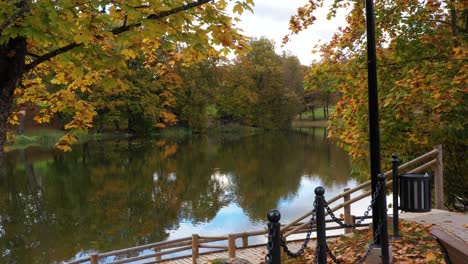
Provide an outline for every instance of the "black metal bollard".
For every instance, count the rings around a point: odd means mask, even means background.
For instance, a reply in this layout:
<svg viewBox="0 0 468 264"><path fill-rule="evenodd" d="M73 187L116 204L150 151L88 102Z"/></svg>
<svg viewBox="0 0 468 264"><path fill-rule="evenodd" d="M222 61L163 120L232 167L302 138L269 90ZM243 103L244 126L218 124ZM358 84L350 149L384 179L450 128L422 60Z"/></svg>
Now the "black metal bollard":
<svg viewBox="0 0 468 264"><path fill-rule="evenodd" d="M317 259L318 264L327 264L327 246L326 239L325 207L325 202L324 197L325 189L320 186L315 188L315 192L316 196L315 198L317 203L316 208L316 214L317 236L317 245L316 250L319 253L316 253Z"/></svg>
<svg viewBox="0 0 468 264"><path fill-rule="evenodd" d="M399 198L398 200L399 194L399 182L398 167L400 163L400 162L396 153L392 153L392 166L393 186L392 184L393 190L393 240L397 240L401 239L399 232Z"/></svg>
<svg viewBox="0 0 468 264"><path fill-rule="evenodd" d="M282 218L280 213L277 209L273 209L268 212L267 217L269 222L268 225L268 242L267 246L269 259L265 262L268 264L281 264L281 258L280 235L280 225L279 220Z"/></svg>
<svg viewBox="0 0 468 264"><path fill-rule="evenodd" d="M378 179L381 185L379 196L379 203L380 201L379 210L380 208L379 214L380 220L382 225L380 239L382 264L386 264L390 263L389 246L388 236L387 221L387 210L386 193L386 189L385 174L379 174Z"/></svg>

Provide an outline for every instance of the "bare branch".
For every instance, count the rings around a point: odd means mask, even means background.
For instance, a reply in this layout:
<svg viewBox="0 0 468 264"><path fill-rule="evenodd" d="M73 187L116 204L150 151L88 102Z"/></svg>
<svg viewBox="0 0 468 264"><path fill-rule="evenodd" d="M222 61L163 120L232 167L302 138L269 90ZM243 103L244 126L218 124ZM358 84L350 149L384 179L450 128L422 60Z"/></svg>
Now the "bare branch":
<svg viewBox="0 0 468 264"><path fill-rule="evenodd" d="M29 71L38 65L44 62L49 60L54 57L71 50L84 44L74 42L45 54L41 56L39 56L30 63L25 66L25 72ZM151 20L158 20L177 13L209 3L209 2L213 0L199 0L165 11L156 14L152 14L146 17L146 19ZM115 35L118 35L131 29L135 27L141 26L141 23L137 23L126 25L126 21L121 27L115 28L109 31Z"/></svg>

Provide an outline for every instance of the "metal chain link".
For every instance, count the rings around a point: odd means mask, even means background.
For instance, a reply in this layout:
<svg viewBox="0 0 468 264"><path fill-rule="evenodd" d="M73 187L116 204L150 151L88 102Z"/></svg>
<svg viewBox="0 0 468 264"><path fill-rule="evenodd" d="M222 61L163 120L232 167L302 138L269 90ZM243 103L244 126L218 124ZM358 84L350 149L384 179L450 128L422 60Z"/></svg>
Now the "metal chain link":
<svg viewBox="0 0 468 264"><path fill-rule="evenodd" d="M357 221L356 222L358 225L362 223L368 216L373 207L377 201L377 199L380 193L380 189L382 188L382 182L380 181L378 181L376 187L376 189L372 196L371 202L370 204L364 213L363 217Z"/></svg>
<svg viewBox="0 0 468 264"><path fill-rule="evenodd" d="M268 231L269 229L268 237L267 248L268 252L265 256L265 262L266 264L270 264L272 261L271 252L273 248L273 238L275 234L275 229L271 227L271 223L268 223Z"/></svg>
<svg viewBox="0 0 468 264"><path fill-rule="evenodd" d="M361 224L368 216L374 205L377 201L377 199L379 195L382 184L379 180L376 186L376 191L373 193L371 202L370 204L364 213L363 217L362 217L358 220L357 220L355 224L347 224L345 223L335 215L329 206L325 200L325 207L330 217L338 224L343 228L355 228L356 226Z"/></svg>
<svg viewBox="0 0 468 264"><path fill-rule="evenodd" d="M329 215L336 223L340 225L340 227L345 228L352 228L357 227L353 224L345 224L341 219L337 218L325 200L325 208L327 211Z"/></svg>
<svg viewBox="0 0 468 264"><path fill-rule="evenodd" d="M379 181L376 186L376 191L373 193L370 205L368 207L364 213L363 217L356 221L356 224L351 225L343 223L341 220L336 217L331 209L325 200L325 207L328 213L333 220L343 228L354 228L358 225L362 223L368 216L370 212L377 201L380 191L382 187L382 183ZM315 200L311 218L309 222L309 226L305 240L300 249L295 253L291 252L287 246L285 240L280 233L280 245L285 253L290 257L296 258L303 255L308 243L309 243L311 234L313 230L313 224L315 223L317 200ZM273 247L272 239L275 234L275 230L270 227L270 223L268 223L269 230L267 248L268 252L265 256L265 263L270 264L272 260L270 253ZM375 233L373 241L369 245L368 249L361 259L356 264L362 264L367 258L370 254L372 250L372 245L376 243L376 240L380 235L382 227L382 222L379 222L378 228ZM330 256L335 263L340 263L335 256L331 251L327 245L326 247L328 255ZM317 263L318 259L318 254L320 250L320 245L317 245L314 257L313 263Z"/></svg>
<svg viewBox="0 0 468 264"><path fill-rule="evenodd" d="M298 251L294 253L290 251L282 235L280 235L280 244L283 249L283 250L289 257L296 258L304 254L304 252L310 240L310 237L313 230L313 224L315 223L317 200L315 200L314 203L314 209L313 209L311 218L309 222L309 225L305 240L301 247Z"/></svg>
<svg viewBox="0 0 468 264"><path fill-rule="evenodd" d="M356 225L361 224L363 220L367 217L372 208L375 204L380 193L380 189L382 188L382 182L378 181L376 187L376 191L373 193L371 202L370 204L364 213L364 216L360 219L353 225L349 225L344 223L336 217L331 209L325 201L325 207L331 218L338 224L342 227L356 227ZM366 252L363 256L356 264L362 264L367 258L370 254L372 250L372 246L377 242L377 239L380 235L382 229L383 223L379 221L379 224L373 239L368 248ZM327 253L332 259L334 263L340 263L332 252L327 245ZM314 259L314 263L316 263L315 261ZM317 257L317 251L316 254Z"/></svg>

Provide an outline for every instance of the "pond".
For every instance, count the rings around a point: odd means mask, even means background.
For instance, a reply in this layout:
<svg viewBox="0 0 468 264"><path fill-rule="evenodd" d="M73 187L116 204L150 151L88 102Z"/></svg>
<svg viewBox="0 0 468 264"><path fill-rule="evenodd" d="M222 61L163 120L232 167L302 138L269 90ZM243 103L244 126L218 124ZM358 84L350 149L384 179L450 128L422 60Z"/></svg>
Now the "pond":
<svg viewBox="0 0 468 264"><path fill-rule="evenodd" d="M359 183L350 178L350 163L347 154L339 148L324 141L323 133L311 134L295 131L285 132L268 132L247 136L195 136L184 138L170 138L94 141L75 146L70 153L34 148L11 151L7 155L0 179L0 263L58 263L84 256L94 251L102 252L154 242L189 236L194 233L210 235L261 229L265 227L267 211L278 207L282 214L282 222L286 223L311 210L315 187L321 185L326 189L325 197L332 197L342 192L344 187L354 187Z"/></svg>

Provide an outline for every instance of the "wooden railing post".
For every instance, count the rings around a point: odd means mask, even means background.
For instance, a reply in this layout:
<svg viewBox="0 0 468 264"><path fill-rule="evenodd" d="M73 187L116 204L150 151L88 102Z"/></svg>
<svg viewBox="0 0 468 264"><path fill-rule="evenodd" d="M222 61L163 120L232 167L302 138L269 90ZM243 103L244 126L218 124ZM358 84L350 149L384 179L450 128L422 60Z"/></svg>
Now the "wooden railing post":
<svg viewBox="0 0 468 264"><path fill-rule="evenodd" d="M344 222L349 225L353 224L352 222L351 209L351 205L349 204L344 207ZM345 228L344 231L345 234L351 233L354 230L351 228ZM343 197L345 203L350 200L350 194L348 194ZM346 187L345 189L344 187L344 192L346 192L350 190L350 188Z"/></svg>
<svg viewBox="0 0 468 264"><path fill-rule="evenodd" d="M243 235L242 238L242 247L248 247L248 237L247 235Z"/></svg>
<svg viewBox="0 0 468 264"><path fill-rule="evenodd" d="M400 209L399 202L399 171L398 167L400 163L397 153L393 153L392 156L392 175L393 183L392 181L393 199L392 205L393 211L393 215L392 219L393 225L393 240L400 240L401 238L399 232L399 207Z"/></svg>
<svg viewBox="0 0 468 264"><path fill-rule="evenodd" d="M99 258L98 254L94 254L90 255L90 263L93 264L98 264L99 262Z"/></svg>
<svg viewBox="0 0 468 264"><path fill-rule="evenodd" d="M199 238L198 234L192 234L192 262L193 264L197 264L197 259L199 256Z"/></svg>
<svg viewBox="0 0 468 264"><path fill-rule="evenodd" d="M162 259L161 256L162 255L156 255L155 259L156 261L160 261ZM159 248L154 248L155 253L157 254L161 252L161 249Z"/></svg>
<svg viewBox="0 0 468 264"><path fill-rule="evenodd" d="M228 252L229 258L235 258L236 254L236 246L235 241L236 237L234 235L230 234L229 236L228 234Z"/></svg>
<svg viewBox="0 0 468 264"><path fill-rule="evenodd" d="M434 148L437 149L437 163L434 169L434 177L435 199L435 208L438 209L444 209L444 199L443 168L442 147L442 145L438 145Z"/></svg>

